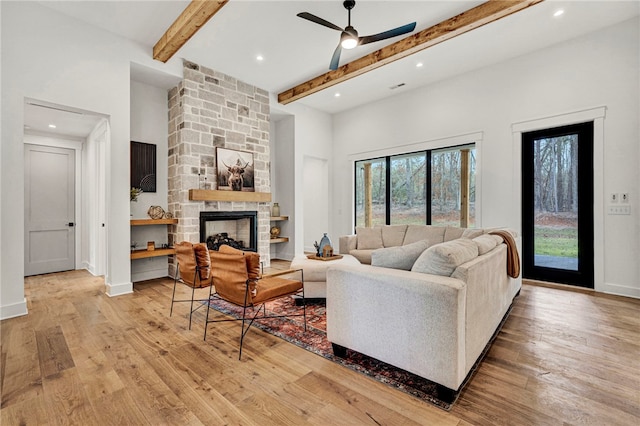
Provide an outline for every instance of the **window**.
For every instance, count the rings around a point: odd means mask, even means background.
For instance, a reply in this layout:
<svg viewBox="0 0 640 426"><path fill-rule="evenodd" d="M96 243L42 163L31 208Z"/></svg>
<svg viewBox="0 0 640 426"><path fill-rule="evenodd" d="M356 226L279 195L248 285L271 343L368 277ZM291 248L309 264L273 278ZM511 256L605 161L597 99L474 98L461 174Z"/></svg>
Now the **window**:
<svg viewBox="0 0 640 426"><path fill-rule="evenodd" d="M475 226L475 144L416 152L359 161L355 162L355 226L372 226L388 224L427 224L471 227Z"/></svg>
<svg viewBox="0 0 640 426"><path fill-rule="evenodd" d="M355 163L356 180L356 195L355 208L356 226L369 226L382 225L386 223L386 158L360 161Z"/></svg>

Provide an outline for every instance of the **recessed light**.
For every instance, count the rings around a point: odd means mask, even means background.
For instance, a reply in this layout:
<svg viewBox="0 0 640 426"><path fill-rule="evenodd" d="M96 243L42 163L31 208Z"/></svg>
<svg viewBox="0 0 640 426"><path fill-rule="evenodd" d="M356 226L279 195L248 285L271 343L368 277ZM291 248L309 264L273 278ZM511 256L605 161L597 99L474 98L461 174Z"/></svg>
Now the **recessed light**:
<svg viewBox="0 0 640 426"><path fill-rule="evenodd" d="M564 10L562 9L560 9L556 11L553 15L554 17L558 17L564 14Z"/></svg>
<svg viewBox="0 0 640 426"><path fill-rule="evenodd" d="M56 125L54 124L49 124L48 127L54 129L56 128Z"/></svg>
<svg viewBox="0 0 640 426"><path fill-rule="evenodd" d="M334 97L339 97L342 95L338 92L334 94Z"/></svg>
<svg viewBox="0 0 640 426"><path fill-rule="evenodd" d="M257 61L263 61L264 59L265 58L261 55L257 55L256 58Z"/></svg>
<svg viewBox="0 0 640 426"><path fill-rule="evenodd" d="M420 62L416 64L417 69L418 68L423 67L423 63L421 62Z"/></svg>

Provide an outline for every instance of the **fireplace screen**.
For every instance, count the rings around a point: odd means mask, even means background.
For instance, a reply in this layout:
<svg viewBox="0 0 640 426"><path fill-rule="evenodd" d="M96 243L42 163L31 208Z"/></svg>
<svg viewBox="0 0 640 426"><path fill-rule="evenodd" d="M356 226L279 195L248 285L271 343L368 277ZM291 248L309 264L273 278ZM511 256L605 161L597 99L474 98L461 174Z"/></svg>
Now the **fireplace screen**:
<svg viewBox="0 0 640 426"><path fill-rule="evenodd" d="M201 242L205 242L210 250L218 250L221 245L226 245L243 250L252 251L257 251L257 212L252 211L246 212L221 212L200 212L200 238Z"/></svg>

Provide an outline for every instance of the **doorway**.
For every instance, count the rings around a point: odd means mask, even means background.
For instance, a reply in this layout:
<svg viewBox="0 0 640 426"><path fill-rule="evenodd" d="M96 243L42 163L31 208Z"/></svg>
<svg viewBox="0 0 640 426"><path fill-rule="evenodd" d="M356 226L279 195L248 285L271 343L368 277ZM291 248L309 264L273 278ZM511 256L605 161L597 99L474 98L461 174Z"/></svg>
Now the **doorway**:
<svg viewBox="0 0 640 426"><path fill-rule="evenodd" d="M578 124L522 133L522 195L523 277L590 288L594 287L594 213L593 134L593 121Z"/></svg>

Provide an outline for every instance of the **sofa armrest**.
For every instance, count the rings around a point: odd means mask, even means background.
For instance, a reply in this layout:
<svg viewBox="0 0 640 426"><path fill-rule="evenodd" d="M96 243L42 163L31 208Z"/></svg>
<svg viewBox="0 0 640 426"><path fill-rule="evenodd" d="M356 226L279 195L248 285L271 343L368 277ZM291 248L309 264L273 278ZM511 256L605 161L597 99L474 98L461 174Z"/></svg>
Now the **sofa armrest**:
<svg viewBox="0 0 640 426"><path fill-rule="evenodd" d="M466 360L466 367L471 368L486 346L509 308L515 295L519 289L521 280L511 279L507 274L507 250L505 244L500 244L489 252L461 265L451 275L467 283L466 318L465 344Z"/></svg>
<svg viewBox="0 0 640 426"><path fill-rule="evenodd" d="M339 238L339 254L349 254L351 250L355 250L357 247L357 234L341 236Z"/></svg>
<svg viewBox="0 0 640 426"><path fill-rule="evenodd" d="M363 353L441 384L452 389L457 389L466 376L464 346L466 285L463 281L453 278L365 265L330 267L327 272L327 338L333 343Z"/></svg>

